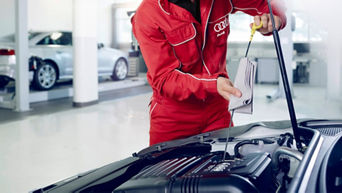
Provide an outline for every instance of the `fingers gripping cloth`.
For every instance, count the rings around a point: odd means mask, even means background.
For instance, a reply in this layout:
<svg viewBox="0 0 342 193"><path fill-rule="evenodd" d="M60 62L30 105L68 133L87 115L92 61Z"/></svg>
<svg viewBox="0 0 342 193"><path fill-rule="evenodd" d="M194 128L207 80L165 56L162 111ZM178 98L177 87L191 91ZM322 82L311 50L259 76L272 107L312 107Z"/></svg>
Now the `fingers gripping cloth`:
<svg viewBox="0 0 342 193"><path fill-rule="evenodd" d="M230 111L234 110L235 112L240 113L252 114L253 110L253 89L256 70L257 63L251 61L247 58L242 58L240 61L238 69L234 83L234 87L238 88L241 91L242 95L240 98L234 97L236 96L231 96L230 100L229 109Z"/></svg>

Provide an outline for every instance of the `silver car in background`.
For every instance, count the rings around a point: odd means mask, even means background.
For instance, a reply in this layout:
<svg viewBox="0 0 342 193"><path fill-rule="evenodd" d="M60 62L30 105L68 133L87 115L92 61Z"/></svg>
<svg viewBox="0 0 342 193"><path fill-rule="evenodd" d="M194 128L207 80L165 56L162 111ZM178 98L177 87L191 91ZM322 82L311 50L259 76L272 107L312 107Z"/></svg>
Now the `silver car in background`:
<svg viewBox="0 0 342 193"><path fill-rule="evenodd" d="M70 80L73 76L73 63L72 32L55 32L29 32L29 62L28 62L30 73L30 80L33 87L39 90L47 90L52 88L58 80ZM125 79L128 73L128 54L119 50L105 47L100 43L98 46L98 73L99 77L109 76L114 80L121 80ZM16 63L14 45L15 47L14 35L10 35L0 39L0 86L4 87L9 81L15 79L15 65Z"/></svg>

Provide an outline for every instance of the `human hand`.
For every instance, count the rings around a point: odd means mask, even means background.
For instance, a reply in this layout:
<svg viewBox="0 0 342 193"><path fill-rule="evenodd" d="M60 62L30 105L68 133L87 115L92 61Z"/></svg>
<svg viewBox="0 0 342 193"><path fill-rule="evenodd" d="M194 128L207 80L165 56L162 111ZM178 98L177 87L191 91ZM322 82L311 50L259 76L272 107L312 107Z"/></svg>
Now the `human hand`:
<svg viewBox="0 0 342 193"><path fill-rule="evenodd" d="M254 22L256 26L260 25L260 24L262 20L263 26L261 28L256 31L258 31L262 34L267 34L272 32L273 31L272 22L270 16L270 14L264 14L260 16L254 16ZM281 21L280 17L274 15L275 26L277 30L281 25ZM253 25L253 23L252 22L250 25L251 29Z"/></svg>
<svg viewBox="0 0 342 193"><path fill-rule="evenodd" d="M239 98L243 95L242 94L240 90L234 87L232 83L229 79L222 77L218 77L217 80L217 90L220 95L225 99L228 101L229 101L230 97L231 94Z"/></svg>

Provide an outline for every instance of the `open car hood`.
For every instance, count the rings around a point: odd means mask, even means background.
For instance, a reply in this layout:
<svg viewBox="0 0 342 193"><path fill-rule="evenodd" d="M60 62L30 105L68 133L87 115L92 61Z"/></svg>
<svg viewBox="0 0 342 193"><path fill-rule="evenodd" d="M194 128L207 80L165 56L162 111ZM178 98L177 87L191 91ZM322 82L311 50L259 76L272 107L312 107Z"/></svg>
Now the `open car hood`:
<svg viewBox="0 0 342 193"><path fill-rule="evenodd" d="M260 122L231 128L229 142L229 155L227 160L222 160L222 155L226 133L226 129L201 134L187 138L157 144L135 153L131 157L82 174L77 175L67 179L34 191L34 193L43 192L121 192L181 192L181 190L188 190L182 192L276 192L279 188L279 192L338 192L342 190L341 173L335 172L334 168L341 164L342 156L338 149L342 149L342 120L299 120L299 131L304 151L299 153L294 144L293 137L288 138L287 142L281 144L282 137L291 136L291 121ZM284 171L286 165L290 171L285 175L290 178L286 184L280 184L278 179ZM264 146L260 147L260 141L256 144L242 144L247 140L261 140ZM265 133L266 129L268 134L255 136L255 134ZM271 183L265 188L264 182ZM243 145L250 145L245 149Z"/></svg>

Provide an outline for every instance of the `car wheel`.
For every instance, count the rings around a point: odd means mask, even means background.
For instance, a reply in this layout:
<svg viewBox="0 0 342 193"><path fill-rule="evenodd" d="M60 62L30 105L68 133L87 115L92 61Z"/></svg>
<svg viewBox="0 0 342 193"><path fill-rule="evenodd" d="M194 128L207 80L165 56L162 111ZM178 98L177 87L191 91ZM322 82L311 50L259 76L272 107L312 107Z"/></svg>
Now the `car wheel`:
<svg viewBox="0 0 342 193"><path fill-rule="evenodd" d="M123 80L127 77L128 71L128 66L127 61L123 58L121 58L117 60L115 64L111 78L114 80Z"/></svg>
<svg viewBox="0 0 342 193"><path fill-rule="evenodd" d="M48 90L52 88L55 84L57 80L57 70L55 66L51 64L46 62L42 62L37 68L38 69L34 72L33 85L36 89L41 90Z"/></svg>

